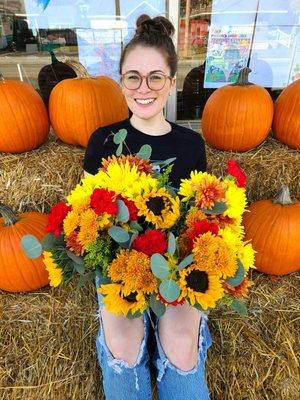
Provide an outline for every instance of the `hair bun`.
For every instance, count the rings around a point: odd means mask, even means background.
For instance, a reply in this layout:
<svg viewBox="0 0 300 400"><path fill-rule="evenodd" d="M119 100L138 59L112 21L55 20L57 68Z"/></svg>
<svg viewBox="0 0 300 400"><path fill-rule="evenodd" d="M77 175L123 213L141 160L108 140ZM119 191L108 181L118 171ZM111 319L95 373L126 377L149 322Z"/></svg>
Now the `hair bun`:
<svg viewBox="0 0 300 400"><path fill-rule="evenodd" d="M136 24L137 28L136 29L136 33L137 35L148 34L158 34L165 35L169 37L172 37L175 31L173 24L166 18L162 16L158 16L152 19L147 14L143 14L138 17Z"/></svg>

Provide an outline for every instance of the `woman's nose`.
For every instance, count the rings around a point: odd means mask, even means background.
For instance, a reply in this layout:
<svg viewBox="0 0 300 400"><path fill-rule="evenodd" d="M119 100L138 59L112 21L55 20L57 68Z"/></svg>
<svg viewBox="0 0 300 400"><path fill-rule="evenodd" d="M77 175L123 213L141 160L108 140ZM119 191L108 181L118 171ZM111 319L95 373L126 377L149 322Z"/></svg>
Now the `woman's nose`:
<svg viewBox="0 0 300 400"><path fill-rule="evenodd" d="M145 93L149 92L150 90L147 84L147 80L146 80L147 78L146 77L142 77L142 80L141 85L138 90L138 92Z"/></svg>

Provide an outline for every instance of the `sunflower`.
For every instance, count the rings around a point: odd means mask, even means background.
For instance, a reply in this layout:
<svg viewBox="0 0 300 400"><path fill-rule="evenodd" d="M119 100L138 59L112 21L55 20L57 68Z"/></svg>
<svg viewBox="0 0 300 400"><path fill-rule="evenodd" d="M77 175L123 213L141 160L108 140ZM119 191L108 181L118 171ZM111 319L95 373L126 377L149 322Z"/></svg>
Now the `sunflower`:
<svg viewBox="0 0 300 400"><path fill-rule="evenodd" d="M203 271L199 269L197 264L193 263L193 264L179 272L179 285L181 289L181 293L178 301L184 298L192 305L195 305L196 301L205 311L208 307L213 308L216 306L216 302L223 297L224 291L219 276L213 273L207 271Z"/></svg>
<svg viewBox="0 0 300 400"><path fill-rule="evenodd" d="M193 249L194 257L195 261L203 270L211 272L222 276L225 278L234 276L237 270L236 255L233 249L230 248L223 238L214 235L210 232L206 232L200 236L195 239Z"/></svg>
<svg viewBox="0 0 300 400"><path fill-rule="evenodd" d="M143 216L147 222L152 223L156 229L166 229L172 227L176 222L180 215L180 202L178 197L173 198L165 188L159 188L143 193L143 195L139 196L135 199L135 204L138 209L138 216Z"/></svg>
<svg viewBox="0 0 300 400"><path fill-rule="evenodd" d="M107 158L107 159L103 158L102 161L102 166L101 170L106 171L107 171L109 164L112 163L126 164L127 160L130 166L136 165L138 171L140 172L144 172L148 174L152 174L153 172L153 168L149 160L144 160L136 156L130 155L122 155L118 157L117 158L114 154L113 156Z"/></svg>
<svg viewBox="0 0 300 400"><path fill-rule="evenodd" d="M144 295L140 292L136 292L124 293L123 289L123 285L119 283L103 284L98 290L103 296L104 294L103 302L107 310L117 315L122 315L126 316L130 311L133 315L138 312L142 313L148 308L148 304Z"/></svg>
<svg viewBox="0 0 300 400"><path fill-rule="evenodd" d="M63 271L58 265L55 261L51 252L45 251L43 253L43 261L47 271L48 271L49 276L50 286L55 287L59 286L62 283L63 279Z"/></svg>

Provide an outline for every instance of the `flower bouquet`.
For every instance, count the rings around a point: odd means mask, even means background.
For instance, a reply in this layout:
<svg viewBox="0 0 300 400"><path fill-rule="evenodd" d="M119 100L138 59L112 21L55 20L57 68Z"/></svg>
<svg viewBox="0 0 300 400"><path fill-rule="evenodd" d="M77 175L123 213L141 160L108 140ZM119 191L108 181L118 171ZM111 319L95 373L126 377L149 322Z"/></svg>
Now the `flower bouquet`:
<svg viewBox="0 0 300 400"><path fill-rule="evenodd" d="M201 310L213 309L220 302L231 306L241 313L245 313L245 307L237 298L246 294L250 284L246 275L254 260L254 252L250 243L244 243L241 219L246 203L243 173L237 165L229 165L227 178L220 179L205 172L192 172L189 179L182 180L178 193L172 188L168 179L174 159L150 163L151 147L145 144L136 155L121 155L127 132L121 129L118 133L112 133L114 142L118 145L117 155L102 160L102 166L96 175L85 177L71 192L65 200L52 207L46 229L48 233L41 243L32 235L27 235L22 238L23 251L32 259L43 254L45 266L49 273L50 285L55 286L72 281L75 277L79 277L78 286L84 285L87 281L97 279L106 309L118 315L135 318L151 308L159 317L163 314L168 304L177 305L187 302Z"/></svg>

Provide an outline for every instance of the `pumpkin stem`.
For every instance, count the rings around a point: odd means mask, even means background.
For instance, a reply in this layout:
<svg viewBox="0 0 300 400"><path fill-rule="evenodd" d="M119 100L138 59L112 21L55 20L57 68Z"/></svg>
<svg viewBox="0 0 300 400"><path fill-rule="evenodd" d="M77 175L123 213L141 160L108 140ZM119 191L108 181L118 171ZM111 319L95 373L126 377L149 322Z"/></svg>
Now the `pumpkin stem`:
<svg viewBox="0 0 300 400"><path fill-rule="evenodd" d="M53 51L50 51L51 61L52 65L53 64L58 62L58 60Z"/></svg>
<svg viewBox="0 0 300 400"><path fill-rule="evenodd" d="M4 81L5 80L3 75L0 71L0 80Z"/></svg>
<svg viewBox="0 0 300 400"><path fill-rule="evenodd" d="M12 209L2 203L0 203L0 215L2 215L4 219L4 222L5 226L10 226L15 224L19 219L12 210Z"/></svg>
<svg viewBox="0 0 300 400"><path fill-rule="evenodd" d="M284 205L293 204L292 199L291 201L290 193L289 189L287 185L282 185L278 190L276 195L272 203Z"/></svg>
<svg viewBox="0 0 300 400"><path fill-rule="evenodd" d="M253 83L249 82L248 77L251 70L249 67L245 67L241 69L239 73L238 79L236 83L232 84L232 86L242 86L253 85Z"/></svg>
<svg viewBox="0 0 300 400"><path fill-rule="evenodd" d="M90 74L88 72L84 65L77 61L68 59L70 60L65 60L65 64L71 67L77 75L77 78L92 78Z"/></svg>

